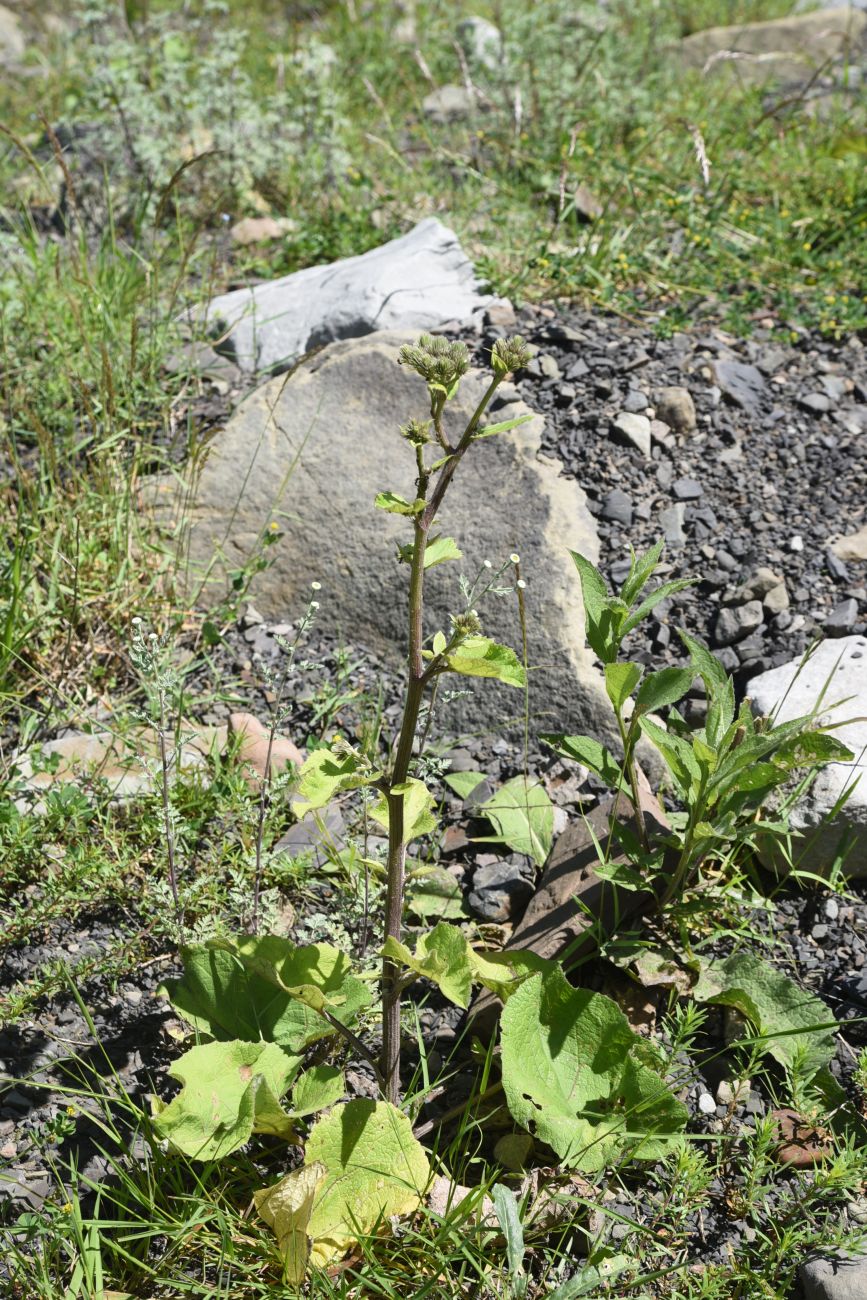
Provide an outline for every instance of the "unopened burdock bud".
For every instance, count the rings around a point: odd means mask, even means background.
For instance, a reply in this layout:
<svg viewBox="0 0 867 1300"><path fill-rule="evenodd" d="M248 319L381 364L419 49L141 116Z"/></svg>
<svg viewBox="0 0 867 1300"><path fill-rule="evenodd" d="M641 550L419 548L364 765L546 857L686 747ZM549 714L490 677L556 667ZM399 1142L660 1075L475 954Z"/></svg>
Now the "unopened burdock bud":
<svg viewBox="0 0 867 1300"><path fill-rule="evenodd" d="M413 419L407 425L402 427L400 431L403 437L413 446L422 446L430 442L430 421L424 421Z"/></svg>
<svg viewBox="0 0 867 1300"><path fill-rule="evenodd" d="M530 348L522 336L518 335L496 340L491 355L492 367L496 375L504 375L522 368L529 364L532 354Z"/></svg>
<svg viewBox="0 0 867 1300"><path fill-rule="evenodd" d="M442 337L422 334L416 345L405 345L401 347L398 359L400 364L408 365L428 383L450 390L454 385L469 369L470 359L466 345L459 342L450 342Z"/></svg>

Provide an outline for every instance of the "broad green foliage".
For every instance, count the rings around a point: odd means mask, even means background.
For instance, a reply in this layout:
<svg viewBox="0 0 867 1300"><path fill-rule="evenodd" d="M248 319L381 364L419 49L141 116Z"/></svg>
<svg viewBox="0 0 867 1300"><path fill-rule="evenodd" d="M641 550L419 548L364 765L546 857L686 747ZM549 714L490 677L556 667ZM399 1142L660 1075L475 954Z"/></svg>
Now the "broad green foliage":
<svg viewBox="0 0 867 1300"><path fill-rule="evenodd" d="M643 1063L648 1056L646 1044L635 1035L617 1004L602 995L570 986L559 968L529 978L509 999L502 1014L501 1041L503 1083L510 1112L519 1123L554 1148L564 1163L588 1171L599 1170L628 1151L636 1159L658 1159L672 1148L685 1124L688 1113L654 1070Z"/></svg>
<svg viewBox="0 0 867 1300"><path fill-rule="evenodd" d="M354 789L370 783L380 774L372 770L364 758L346 747L337 752L336 747L315 749L305 761L299 771L297 794L292 806L295 814L300 817L306 812L322 808L332 800L339 791Z"/></svg>
<svg viewBox="0 0 867 1300"><path fill-rule="evenodd" d="M438 865L419 869L413 876L408 885L407 902L408 910L424 920L457 920L469 914L459 882L449 871Z"/></svg>
<svg viewBox="0 0 867 1300"><path fill-rule="evenodd" d="M694 997L700 1001L729 1006L741 1012L765 1041L761 1046L786 1069L796 1067L808 1074L814 1074L828 1064L836 1049L835 1029L827 1027L834 1018L826 1004L818 997L802 989L792 980L752 953L737 953L723 960L706 964L693 991Z"/></svg>
<svg viewBox="0 0 867 1300"><path fill-rule="evenodd" d="M448 670L462 675L495 679L512 686L523 688L526 684L526 675L523 665L514 651L483 636L472 635L461 641L457 648L445 657L445 664Z"/></svg>
<svg viewBox="0 0 867 1300"><path fill-rule="evenodd" d="M301 1074L295 1083L292 1094L291 1112L293 1117L305 1117L334 1105L345 1092L345 1081L343 1073L339 1068L327 1065L316 1065Z"/></svg>
<svg viewBox="0 0 867 1300"><path fill-rule="evenodd" d="M349 959L330 945L293 946L288 940L274 937L242 937L233 945L221 940L180 949L185 975L165 985L174 1010L200 1032L219 1040L237 1039L277 1043L287 1054L299 1057L307 1046L334 1031L319 1014L280 984L284 975L293 987L315 987L330 999L329 1006L336 1018L349 1025L370 1000L368 987L352 976Z"/></svg>
<svg viewBox="0 0 867 1300"><path fill-rule="evenodd" d="M553 838L553 806L545 789L541 782L519 776L507 782L488 800L480 806L480 810L494 826L498 833L496 837L490 837L498 842L503 841L516 852L532 857L537 866L543 866L549 855Z"/></svg>
<svg viewBox="0 0 867 1300"><path fill-rule="evenodd" d="M265 1221L275 1230L285 1262L287 1281L298 1283L304 1276L304 1238L311 1238L310 1261L321 1268L339 1258L364 1235L387 1230L391 1216L409 1213L419 1205L431 1174L426 1154L413 1135L409 1118L389 1103L357 1099L336 1108L313 1127L307 1144L304 1167L255 1197L257 1208Z"/></svg>
<svg viewBox="0 0 867 1300"><path fill-rule="evenodd" d="M530 952L522 951L481 952L474 950L461 928L441 921L432 931L419 937L414 954L403 944L389 936L383 948L383 955L437 984L443 994L457 1005L464 1008L468 1007L473 984L482 984L505 1000L531 972L550 968L550 963Z"/></svg>
<svg viewBox="0 0 867 1300"><path fill-rule="evenodd" d="M232 1041L211 1043L194 1047L170 1067L169 1074L183 1083L182 1091L166 1106L159 1105L153 1121L157 1132L185 1154L198 1160L216 1160L238 1149L256 1132L271 1134L290 1142L298 1141L290 1115L283 1110L279 1103L297 1069L297 1064L273 1043Z"/></svg>
<svg viewBox="0 0 867 1300"><path fill-rule="evenodd" d="M446 775L444 779L453 791L463 800L467 799L472 793L486 778L484 773L472 771L458 771Z"/></svg>
<svg viewBox="0 0 867 1300"><path fill-rule="evenodd" d="M624 779L621 766L608 749L594 738L587 736L573 736L557 733L542 734L541 739L551 746L559 755L580 763L599 776L609 785L616 790L622 787Z"/></svg>
<svg viewBox="0 0 867 1300"><path fill-rule="evenodd" d="M392 788L392 794L401 794L403 798L403 819L404 841L408 843L421 836L432 833L436 829L437 820L433 812L433 797L423 782L414 778ZM383 795L371 809L371 817L388 831L389 828L389 812L387 798Z"/></svg>
<svg viewBox="0 0 867 1300"><path fill-rule="evenodd" d="M462 553L452 537L440 537L435 539L429 540L425 549L424 568L428 569L449 560L458 560L462 558Z"/></svg>
<svg viewBox="0 0 867 1300"><path fill-rule="evenodd" d="M659 602L693 584L691 579L681 579L661 584L641 603L635 604L654 571L662 551L662 542L658 542L654 548L640 559L632 552L632 567L618 597L611 595L599 570L586 558L575 552L571 553L580 577L585 612L587 640L597 657L606 665L614 663L622 640Z"/></svg>

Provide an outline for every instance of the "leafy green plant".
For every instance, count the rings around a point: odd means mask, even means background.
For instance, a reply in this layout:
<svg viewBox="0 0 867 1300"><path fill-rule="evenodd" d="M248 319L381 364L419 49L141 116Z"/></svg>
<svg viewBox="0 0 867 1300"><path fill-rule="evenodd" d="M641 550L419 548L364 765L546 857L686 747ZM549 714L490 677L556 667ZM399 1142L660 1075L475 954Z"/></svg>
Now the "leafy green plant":
<svg viewBox="0 0 867 1300"><path fill-rule="evenodd" d="M697 640L678 628L689 664L646 673L642 665L620 657L625 639L660 602L688 585L688 579L663 583L647 594L647 588L662 554L661 541L642 557L633 556L629 573L618 595L610 593L601 574L586 558L573 553L584 599L588 642L604 666L606 689L614 711L623 751L618 756L593 737L550 734L543 738L562 756L583 763L619 793L631 794L641 849L632 856L649 881L659 882L659 904L664 907L711 865L723 866L752 847L763 826L777 832L780 826L764 821L762 811L770 796L794 776L836 760L848 761L854 756L816 721L815 713L780 725L754 716L746 699L737 710L733 682L717 658ZM673 831L652 843L645 821L635 752L641 737L658 751L667 769L671 788L680 806L668 815ZM693 730L674 707L687 693L695 677L703 680L709 705L705 725ZM665 723L657 714L662 709L668 710Z"/></svg>

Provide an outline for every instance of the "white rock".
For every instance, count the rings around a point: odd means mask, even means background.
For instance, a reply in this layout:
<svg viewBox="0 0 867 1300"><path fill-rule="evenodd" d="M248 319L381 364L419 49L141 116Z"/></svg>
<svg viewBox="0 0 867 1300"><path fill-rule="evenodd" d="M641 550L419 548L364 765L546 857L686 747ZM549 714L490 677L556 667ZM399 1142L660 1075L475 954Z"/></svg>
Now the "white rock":
<svg viewBox="0 0 867 1300"><path fill-rule="evenodd" d="M473 15L458 23L457 32L459 41L471 63L475 62L490 71L498 70L503 60L503 37L499 29L485 18Z"/></svg>
<svg viewBox="0 0 867 1300"><path fill-rule="evenodd" d="M698 1107L701 1113L705 1115L711 1115L716 1113L716 1102L713 1096L708 1093L703 1093L699 1096L698 1103Z"/></svg>
<svg viewBox="0 0 867 1300"><path fill-rule="evenodd" d="M460 85L447 84L430 92L422 102L422 110L430 120L442 126L472 115L476 108L476 100L470 89Z"/></svg>
<svg viewBox="0 0 867 1300"><path fill-rule="evenodd" d="M867 524L864 524L857 532L840 538L831 545L832 552L840 559L844 561L867 561Z"/></svg>
<svg viewBox="0 0 867 1300"><path fill-rule="evenodd" d="M749 692L756 714L773 714L782 723L811 713L824 692L819 718L844 724L830 733L854 753L853 761L834 763L822 770L791 814L791 826L807 838L795 842L796 860L801 867L824 875L830 870L842 842L850 846L842 868L849 877L867 877L867 637L853 636L823 641L802 669L800 659L751 679ZM831 819L830 814L840 796L855 782L855 787L843 809ZM769 848L765 856L773 862L773 853Z"/></svg>
<svg viewBox="0 0 867 1300"><path fill-rule="evenodd" d="M464 253L455 234L434 218L427 218L404 235L366 253L331 264L309 268L269 282L216 297L207 308L208 325L224 333L239 365L247 371L285 369L311 348L339 339L356 337L380 330L434 330L451 321L467 321L501 301L482 293L473 266Z"/></svg>
<svg viewBox="0 0 867 1300"><path fill-rule="evenodd" d="M612 422L612 435L616 441L635 447L649 460L651 454L651 443L652 437L651 422L646 416L627 412L620 412Z"/></svg>

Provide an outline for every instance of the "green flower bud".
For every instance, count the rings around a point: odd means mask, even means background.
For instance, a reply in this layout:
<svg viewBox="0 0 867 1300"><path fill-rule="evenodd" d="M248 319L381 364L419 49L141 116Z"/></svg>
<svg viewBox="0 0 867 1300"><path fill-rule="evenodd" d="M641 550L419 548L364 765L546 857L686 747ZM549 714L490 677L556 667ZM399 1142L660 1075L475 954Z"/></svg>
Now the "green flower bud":
<svg viewBox="0 0 867 1300"><path fill-rule="evenodd" d="M400 431L403 437L413 446L420 447L430 442L430 432L431 422L411 419L407 425L402 427Z"/></svg>
<svg viewBox="0 0 867 1300"><path fill-rule="evenodd" d="M478 634L481 630L481 622L475 610L471 610L464 613L451 616L452 631L462 638Z"/></svg>
<svg viewBox="0 0 867 1300"><path fill-rule="evenodd" d="M521 335L496 340L492 352L492 367L496 375L504 375L522 368L528 364L532 356L531 350Z"/></svg>
<svg viewBox="0 0 867 1300"><path fill-rule="evenodd" d="M449 390L469 370L470 358L466 345L459 342L450 342L442 337L423 334L416 345L404 345L400 350L398 363L411 366L428 384L435 384Z"/></svg>

